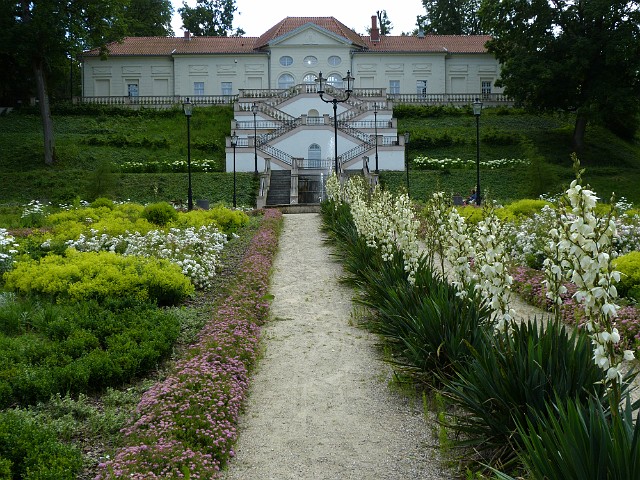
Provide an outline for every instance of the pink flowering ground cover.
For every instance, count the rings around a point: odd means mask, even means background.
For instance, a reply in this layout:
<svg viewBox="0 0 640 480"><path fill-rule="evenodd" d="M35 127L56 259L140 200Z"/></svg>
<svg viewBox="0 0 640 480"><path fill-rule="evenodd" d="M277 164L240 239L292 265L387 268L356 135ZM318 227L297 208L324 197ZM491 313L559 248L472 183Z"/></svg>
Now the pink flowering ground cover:
<svg viewBox="0 0 640 480"><path fill-rule="evenodd" d="M552 303L546 296L546 290L543 283L544 279L543 272L524 266L519 266L512 271L513 279L513 289L520 294L525 301L542 309L551 311ZM620 307L615 322L615 326L626 343L625 347L636 349L640 347L640 309L632 305ZM568 292L561 295L563 302L560 308L561 316L565 324L582 327L584 320L584 312L573 296L576 291L576 286L571 283L565 283Z"/></svg>
<svg viewBox="0 0 640 480"><path fill-rule="evenodd" d="M171 479L175 478L206 479L218 478L220 470L230 457L234 456L233 447L237 438L237 423L240 409L248 386L249 372L257 356L261 324L265 321L268 310L267 292L270 269L277 249L278 237L282 223L282 215L279 211L266 210L261 227L255 235L244 257L231 294L214 310L212 320L202 329L198 342L191 347L170 376L147 391L137 407L137 420L123 430L126 445L120 448L112 460L99 466L102 470L95 480L119 478L138 479Z"/></svg>

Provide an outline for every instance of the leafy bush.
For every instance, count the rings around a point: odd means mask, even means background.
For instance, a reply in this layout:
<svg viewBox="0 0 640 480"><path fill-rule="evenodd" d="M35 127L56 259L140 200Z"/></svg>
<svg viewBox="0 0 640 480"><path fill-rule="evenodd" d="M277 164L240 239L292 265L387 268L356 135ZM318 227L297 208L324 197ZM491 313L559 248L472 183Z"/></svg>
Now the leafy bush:
<svg viewBox="0 0 640 480"><path fill-rule="evenodd" d="M635 299L635 301L640 302L640 251L634 251L616 258L613 262L613 266L616 270L620 271L622 275L618 284L618 289L621 296L626 296Z"/></svg>
<svg viewBox="0 0 640 480"><path fill-rule="evenodd" d="M91 204L91 208L96 208L105 207L111 210L113 210L114 206L114 202L107 198L101 197L94 200Z"/></svg>
<svg viewBox="0 0 640 480"><path fill-rule="evenodd" d="M156 367L159 361L170 353L179 333L179 319L169 311L161 310L150 304L117 299L107 301L104 307L94 301L64 305L30 301L16 302L0 306L0 319L15 319L10 325L6 320L2 326L7 328L0 335L0 407L16 403L26 405L45 400L57 393L80 393L95 392L109 386L121 385Z"/></svg>
<svg viewBox="0 0 640 480"><path fill-rule="evenodd" d="M91 299L103 300L112 297L131 297L141 300L150 300L162 305L175 305L193 293L194 289L188 278L181 273L180 267L165 260L130 256L125 257L108 252L78 252L73 249L68 249L64 256L50 255L38 261L29 260L19 262L14 269L4 275L7 289L25 294L39 294L58 299L82 300Z"/></svg>
<svg viewBox="0 0 640 480"><path fill-rule="evenodd" d="M537 424L528 419L519 425L518 430L524 448L518 455L527 472L526 478L533 480L576 480L593 479L626 480L640 478L640 416L634 423L630 406L623 414L614 416L595 398L591 398L586 403L570 399L564 405L562 401L549 401L546 406L547 416ZM508 475L498 474L499 480L515 480Z"/></svg>
<svg viewBox="0 0 640 480"><path fill-rule="evenodd" d="M497 145L502 146L511 145L515 145L519 144L520 140L520 135L509 132L499 131L493 128L483 130L481 138L482 142L488 145Z"/></svg>
<svg viewBox="0 0 640 480"><path fill-rule="evenodd" d="M495 464L503 464L514 460L517 452L522 446L517 425L525 425L527 418L534 425L539 425L547 414L547 403L557 398L566 399L576 398L584 402L591 396L604 397L607 392L601 381L603 376L602 370L592 362L593 353L590 340L586 332L576 329L570 334L560 322L551 322L544 328L536 321L513 325L512 334L493 338L493 332L487 334L486 348L476 352L474 361L458 371L457 376L444 387L447 397L465 413L452 419L450 427L465 435L465 444L472 445L480 452L485 454Z"/></svg>
<svg viewBox="0 0 640 480"><path fill-rule="evenodd" d="M524 217L532 217L533 215L541 212L544 206L550 205L546 200L527 199L521 199L523 200L518 200L496 210L496 215L502 220L512 221L520 219Z"/></svg>
<svg viewBox="0 0 640 480"><path fill-rule="evenodd" d="M57 440L55 432L34 421L27 413L16 410L0 411L0 478L6 479L17 478L24 480L75 480L82 467L82 455L77 449L63 444ZM9 466L11 475L6 475Z"/></svg>
<svg viewBox="0 0 640 480"><path fill-rule="evenodd" d="M167 202L159 202L157 203L149 204L144 209L141 216L152 223L161 226L165 226L177 219L178 215L177 211Z"/></svg>
<svg viewBox="0 0 640 480"><path fill-rule="evenodd" d="M248 215L242 211L238 210L234 210L218 205L208 210L193 210L189 212L180 212L177 219L171 225L182 228L187 227L197 227L215 225L219 227L221 231L228 234L235 232L240 228L248 223L249 219Z"/></svg>

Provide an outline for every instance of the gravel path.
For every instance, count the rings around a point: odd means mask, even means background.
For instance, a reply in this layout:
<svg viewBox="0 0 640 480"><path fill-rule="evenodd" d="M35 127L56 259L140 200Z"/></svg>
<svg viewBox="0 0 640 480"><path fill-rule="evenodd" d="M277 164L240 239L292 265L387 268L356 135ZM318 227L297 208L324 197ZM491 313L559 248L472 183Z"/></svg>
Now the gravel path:
<svg viewBox="0 0 640 480"><path fill-rule="evenodd" d="M280 241L280 249L275 261L270 292L275 296L271 308L271 320L263 329L264 354L253 376L245 412L240 421L237 454L225 473L225 480L296 479L382 480L387 479L447 479L451 476L440 464L433 434L433 422L425 420L419 401L410 402L404 397L389 390L387 383L391 374L389 366L382 361L373 336L351 324L352 292L337 282L342 269L333 259L320 231L321 219L318 214L284 215L284 227Z"/></svg>

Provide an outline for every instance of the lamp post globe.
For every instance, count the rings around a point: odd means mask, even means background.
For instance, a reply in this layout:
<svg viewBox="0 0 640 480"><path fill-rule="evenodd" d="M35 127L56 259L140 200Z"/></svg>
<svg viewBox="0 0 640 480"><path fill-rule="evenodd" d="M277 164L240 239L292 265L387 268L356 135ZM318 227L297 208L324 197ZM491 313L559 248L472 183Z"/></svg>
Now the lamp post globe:
<svg viewBox="0 0 640 480"><path fill-rule="evenodd" d="M183 104L183 108L184 114L187 120L187 158L188 180L188 209L190 212L193 208L193 196L192 192L191 169L190 139L190 119L192 115L193 104L189 100L188 96Z"/></svg>

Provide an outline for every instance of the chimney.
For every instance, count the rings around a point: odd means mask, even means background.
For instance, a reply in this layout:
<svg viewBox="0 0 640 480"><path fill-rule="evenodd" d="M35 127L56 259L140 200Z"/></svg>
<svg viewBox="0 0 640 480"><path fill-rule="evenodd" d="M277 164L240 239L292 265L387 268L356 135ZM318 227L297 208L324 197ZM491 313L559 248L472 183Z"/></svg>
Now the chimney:
<svg viewBox="0 0 640 480"><path fill-rule="evenodd" d="M374 15L371 18L371 25L370 38L372 42L379 42L380 40L380 30L378 29L377 22L377 17L378 16Z"/></svg>
<svg viewBox="0 0 640 480"><path fill-rule="evenodd" d="M185 30L184 33L184 39L188 41L190 41L190 32L187 30Z"/></svg>

